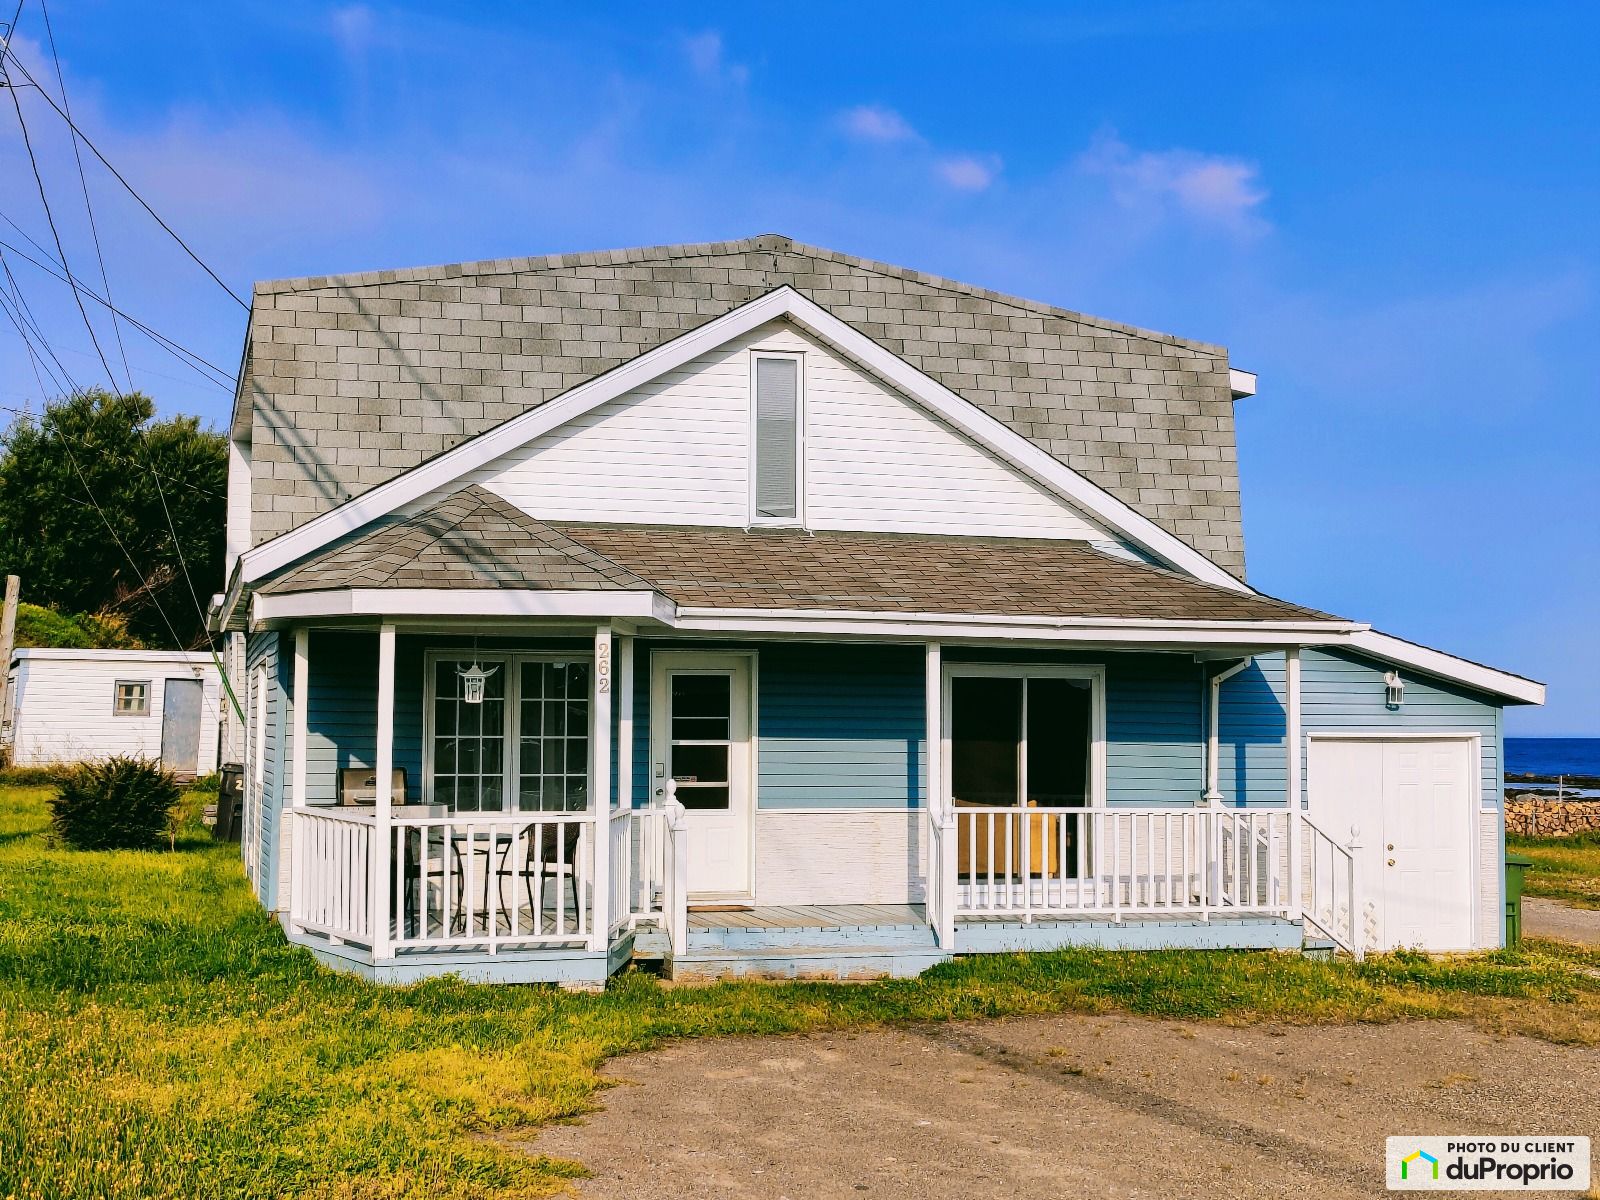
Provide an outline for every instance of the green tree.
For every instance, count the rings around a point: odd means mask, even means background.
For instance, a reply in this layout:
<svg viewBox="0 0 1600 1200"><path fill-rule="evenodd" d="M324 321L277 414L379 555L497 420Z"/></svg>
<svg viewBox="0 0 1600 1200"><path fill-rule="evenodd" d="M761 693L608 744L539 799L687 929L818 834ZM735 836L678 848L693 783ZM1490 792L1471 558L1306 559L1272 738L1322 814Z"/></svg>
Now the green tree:
<svg viewBox="0 0 1600 1200"><path fill-rule="evenodd" d="M185 569L202 606L221 581L224 548L226 445L222 436L200 427L197 417L181 416L155 421L153 401L139 393L116 395L98 389L47 404L41 417L17 419L0 440L0 569L20 575L28 600L63 612L100 614L123 619L130 634L149 645L191 647L204 641L203 625Z"/></svg>

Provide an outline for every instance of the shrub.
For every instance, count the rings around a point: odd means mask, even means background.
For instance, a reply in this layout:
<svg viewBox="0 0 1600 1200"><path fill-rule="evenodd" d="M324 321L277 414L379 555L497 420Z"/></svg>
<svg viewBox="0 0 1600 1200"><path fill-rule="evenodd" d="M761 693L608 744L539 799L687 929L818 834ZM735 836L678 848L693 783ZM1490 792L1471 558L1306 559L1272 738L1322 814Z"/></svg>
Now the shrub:
<svg viewBox="0 0 1600 1200"><path fill-rule="evenodd" d="M31 787L52 785L58 782L63 768L57 766L7 766L0 770L0 786L11 787Z"/></svg>
<svg viewBox="0 0 1600 1200"><path fill-rule="evenodd" d="M50 802L53 828L66 843L79 850L156 848L169 834L172 814L180 799L180 787L175 777L156 763L136 758L117 756L64 769L58 778L57 793Z"/></svg>

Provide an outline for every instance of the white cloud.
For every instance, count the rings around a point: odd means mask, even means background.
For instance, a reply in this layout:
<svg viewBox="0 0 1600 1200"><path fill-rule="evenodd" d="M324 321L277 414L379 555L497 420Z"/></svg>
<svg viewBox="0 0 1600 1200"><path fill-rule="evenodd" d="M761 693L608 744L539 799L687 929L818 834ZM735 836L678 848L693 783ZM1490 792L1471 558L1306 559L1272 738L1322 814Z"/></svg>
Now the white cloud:
<svg viewBox="0 0 1600 1200"><path fill-rule="evenodd" d="M749 80L749 70L746 65L727 62L723 36L714 29L682 38L682 47L692 69L703 78L714 81L728 81L741 86Z"/></svg>
<svg viewBox="0 0 1600 1200"><path fill-rule="evenodd" d="M376 32L376 15L370 7L364 4L357 3L336 7L330 15L330 23L334 37L344 51L353 57L358 56L370 47Z"/></svg>
<svg viewBox="0 0 1600 1200"><path fill-rule="evenodd" d="M1246 160L1180 148L1162 151L1136 151L1114 134L1102 134L1078 160L1079 169L1090 175L1106 178L1117 201L1127 207L1169 208L1195 220L1244 232L1260 231L1266 225L1258 210L1269 195L1261 184L1259 166Z"/></svg>
<svg viewBox="0 0 1600 1200"><path fill-rule="evenodd" d="M848 134L862 141L889 143L920 140L916 131L903 116L894 110L880 105L860 105L848 110L841 115L841 123Z"/></svg>
<svg viewBox="0 0 1600 1200"><path fill-rule="evenodd" d="M980 156L960 155L941 159L935 165L935 170L940 179L950 187L961 191L976 192L985 190L992 185L1001 168L1001 162L997 155Z"/></svg>

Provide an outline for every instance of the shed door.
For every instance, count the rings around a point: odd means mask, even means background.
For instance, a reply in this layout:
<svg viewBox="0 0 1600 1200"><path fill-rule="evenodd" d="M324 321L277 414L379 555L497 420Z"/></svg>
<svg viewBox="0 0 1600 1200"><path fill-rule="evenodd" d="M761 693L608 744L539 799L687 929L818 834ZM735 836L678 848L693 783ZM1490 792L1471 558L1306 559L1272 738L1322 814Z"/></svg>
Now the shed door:
<svg viewBox="0 0 1600 1200"><path fill-rule="evenodd" d="M1373 948L1417 947L1430 950L1460 950L1472 947L1471 831L1477 791L1469 739L1331 739L1313 738L1309 758L1309 796L1312 819L1342 841L1352 824L1360 827L1360 870L1367 943Z"/></svg>
<svg viewBox="0 0 1600 1200"><path fill-rule="evenodd" d="M181 775L193 775L197 773L199 745L201 731L202 683L197 679L173 678L165 681L162 719L161 762L166 769Z"/></svg>

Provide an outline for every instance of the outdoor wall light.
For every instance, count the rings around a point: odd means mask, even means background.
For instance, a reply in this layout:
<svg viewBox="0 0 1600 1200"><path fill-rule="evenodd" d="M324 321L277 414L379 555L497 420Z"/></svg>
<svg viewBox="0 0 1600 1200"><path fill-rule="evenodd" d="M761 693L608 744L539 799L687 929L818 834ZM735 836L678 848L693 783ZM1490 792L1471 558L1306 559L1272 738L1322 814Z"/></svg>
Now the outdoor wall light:
<svg viewBox="0 0 1600 1200"><path fill-rule="evenodd" d="M1397 710L1401 708L1404 700L1404 683L1398 672L1392 670L1386 673L1384 680L1386 687L1385 698L1388 709Z"/></svg>
<svg viewBox="0 0 1600 1200"><path fill-rule="evenodd" d="M493 667L486 670L475 660L473 665L465 670L458 670L458 674L461 678L463 687L462 699L465 703L474 705L481 704L484 698L486 681L499 667Z"/></svg>

